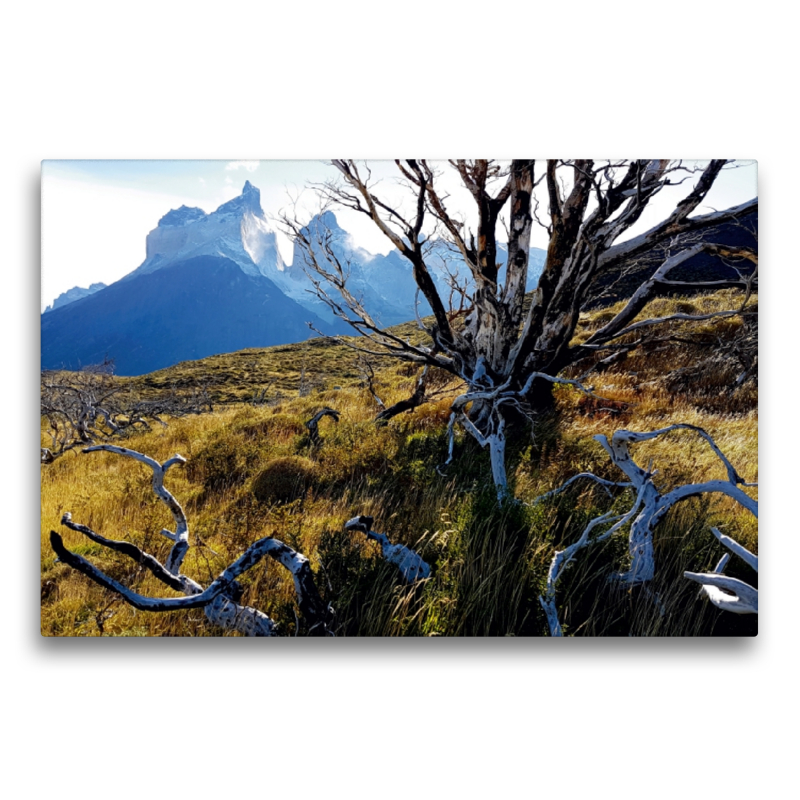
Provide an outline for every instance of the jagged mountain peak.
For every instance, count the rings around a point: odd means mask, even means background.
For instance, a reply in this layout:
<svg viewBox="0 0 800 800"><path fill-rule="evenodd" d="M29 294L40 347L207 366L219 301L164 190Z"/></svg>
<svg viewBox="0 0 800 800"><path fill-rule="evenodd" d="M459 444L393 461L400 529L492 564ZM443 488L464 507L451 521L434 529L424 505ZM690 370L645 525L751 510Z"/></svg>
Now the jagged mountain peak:
<svg viewBox="0 0 800 800"><path fill-rule="evenodd" d="M334 231L342 231L334 212L330 210L326 210L313 217L308 226L310 228L314 228L319 226L323 226L328 229Z"/></svg>
<svg viewBox="0 0 800 800"><path fill-rule="evenodd" d="M221 215L227 215L243 213L248 211L258 217L263 217L263 212L260 201L260 190L252 184L247 179L240 195L225 203L218 207L214 214Z"/></svg>
<svg viewBox="0 0 800 800"><path fill-rule="evenodd" d="M146 240L146 259L140 266L122 280L148 273L203 255L224 257L236 262L245 274L269 276L280 272L285 268L278 249L274 231L270 227L261 208L260 190L247 180L238 196L222 204L214 211L208 214L198 208L184 206L172 210L162 217L157 227L150 231Z"/></svg>
<svg viewBox="0 0 800 800"><path fill-rule="evenodd" d="M183 205L176 209L172 209L159 220L158 227L172 227L181 226L192 223L207 216L205 212L200 208Z"/></svg>
<svg viewBox="0 0 800 800"><path fill-rule="evenodd" d="M83 298L91 295L105 288L107 284L100 282L93 283L87 288L77 286L59 295L52 304L47 306L43 313L47 313Z"/></svg>

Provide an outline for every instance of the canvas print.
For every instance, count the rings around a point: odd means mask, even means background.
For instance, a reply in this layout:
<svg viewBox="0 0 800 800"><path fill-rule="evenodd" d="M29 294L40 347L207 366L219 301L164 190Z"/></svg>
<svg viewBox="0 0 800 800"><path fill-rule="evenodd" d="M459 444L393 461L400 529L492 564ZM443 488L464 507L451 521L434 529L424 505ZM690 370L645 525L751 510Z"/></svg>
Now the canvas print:
<svg viewBox="0 0 800 800"><path fill-rule="evenodd" d="M335 160L325 161L44 161L42 167L41 448L41 629L44 636L586 636L752 636L757 633L758 211L756 162L744 160Z"/></svg>

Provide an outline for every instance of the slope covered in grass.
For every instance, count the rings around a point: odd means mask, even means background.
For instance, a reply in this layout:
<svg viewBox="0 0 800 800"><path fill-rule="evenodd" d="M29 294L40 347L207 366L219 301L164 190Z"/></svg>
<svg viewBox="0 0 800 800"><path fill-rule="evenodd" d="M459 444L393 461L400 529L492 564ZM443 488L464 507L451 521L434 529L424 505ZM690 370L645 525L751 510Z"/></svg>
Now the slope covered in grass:
<svg viewBox="0 0 800 800"><path fill-rule="evenodd" d="M758 335L755 298L747 314L695 323L673 323L653 341L602 371L593 370L584 379L604 402L567 387L556 388L554 409L509 436L509 475L518 504L496 507L487 454L460 431L456 436L454 463L442 474L436 468L447 458L447 420L459 383L437 375L433 400L381 427L373 421L379 407L362 383L352 348L322 340L213 357L133 379L127 384L146 394L204 382L216 401L214 413L171 420L168 427L135 432L120 443L163 461L178 452L189 460L169 472L167 486L183 505L189 519L191 546L183 571L205 585L257 538L273 535L309 556L322 594L334 607L339 635L544 635L547 627L538 601L553 553L576 539L588 520L603 511L630 507L630 492L606 493L586 484L533 507L524 504L583 470L617 481L622 478L592 436L622 428L644 431L684 422L705 428L747 481L757 481L757 382L753 373L737 386ZM77 449L42 468L42 631L44 635L218 635L199 610L159 614L138 612L57 560L49 545L49 530L61 531L67 546L141 593L162 596L171 592L140 568L60 525L63 512L107 537L130 540L163 560L172 544L157 533L173 521L151 489L151 474L143 465L106 453L81 454ZM723 550L708 530L714 524L757 553L756 522L727 499L703 498L683 502L656 531L656 579L647 589L625 589L609 578L627 566L626 530L599 546L581 553L558 586L559 610L568 635L753 635L756 617L738 617L716 610L681 573L713 569ZM721 463L699 438L684 430L635 448L637 462L658 471L659 487L726 476ZM244 576L244 602L268 613L287 635L305 632L289 573L272 561L261 564ZM419 551L432 567L431 578L410 587L399 582L396 570L381 559L377 545L341 527L355 513L375 516L375 529ZM419 371L411 365L376 360L376 391L387 405L411 394ZM642 314L650 317L682 311L695 314L731 307L732 294L722 292L685 299L657 299ZM304 422L325 405L340 411L340 422L321 421L321 446L311 444ZM577 341L608 318L614 307L584 315ZM727 573L753 582L757 576L733 560ZM589 363L574 368L571 378L589 371Z"/></svg>

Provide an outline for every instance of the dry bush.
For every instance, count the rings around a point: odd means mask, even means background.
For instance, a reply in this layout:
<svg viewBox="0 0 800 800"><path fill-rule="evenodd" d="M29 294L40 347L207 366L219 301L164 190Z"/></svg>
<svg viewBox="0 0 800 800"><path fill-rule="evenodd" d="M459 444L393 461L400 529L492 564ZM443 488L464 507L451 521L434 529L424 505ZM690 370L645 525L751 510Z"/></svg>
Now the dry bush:
<svg viewBox="0 0 800 800"><path fill-rule="evenodd" d="M316 465L309 459L298 456L287 456L272 460L266 466L253 480L251 489L252 493L259 502L266 503L287 503L304 497L308 489L316 485L318 481L318 470Z"/></svg>

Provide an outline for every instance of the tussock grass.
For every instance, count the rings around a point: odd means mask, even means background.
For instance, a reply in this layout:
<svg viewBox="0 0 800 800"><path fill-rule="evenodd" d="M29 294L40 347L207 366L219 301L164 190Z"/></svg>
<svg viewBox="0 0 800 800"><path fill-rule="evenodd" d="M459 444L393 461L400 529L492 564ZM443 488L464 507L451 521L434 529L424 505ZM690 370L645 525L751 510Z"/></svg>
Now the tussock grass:
<svg viewBox="0 0 800 800"><path fill-rule="evenodd" d="M487 454L462 433L457 434L454 463L444 477L435 468L446 459L448 410L459 385L441 381L442 395L381 427L373 423L378 407L361 383L352 349L318 339L308 343L218 356L127 381L144 393L203 383L215 392L215 413L172 420L167 427L132 433L120 443L163 461L178 452L189 461L170 470L166 484L188 513L192 544L183 571L206 584L256 539L274 535L309 556L321 591L336 609L340 635L543 635L547 629L538 601L554 549L570 544L594 515L631 503L624 493L612 500L596 487L581 486L533 507L494 503ZM752 380L733 391L731 358L708 359L742 338L748 318L733 317L714 322L678 323L620 363L585 378L607 402L589 398L568 387L555 387L555 409L509 437L509 473L516 498L527 502L583 470L616 480L622 479L592 436L622 428L645 431L684 421L707 429L743 477L757 481L757 385ZM49 636L98 635L162 636L217 635L199 610L165 614L137 612L55 559L47 538L51 529L63 534L67 546L141 593L164 596L172 593L140 568L59 525L64 512L107 537L129 540L163 560L172 544L157 532L173 523L167 510L152 492L150 470L138 463L107 453L81 454L77 449L42 468L42 633ZM729 500L712 498L688 501L675 509L656 532L657 578L647 589L625 590L609 578L626 567L626 530L579 555L558 586L559 609L567 635L747 635L755 632L755 620L725 615L698 596L698 586L682 579L683 570L710 570L723 552L708 530L714 524L757 552L757 524ZM702 439L682 430L635 448L638 464L653 464L660 488L725 476L723 467ZM286 635L303 632L290 575L270 560L243 576L244 601L272 615ZM406 587L372 541L342 530L343 522L358 513L375 516L376 529L415 549L433 566L430 579ZM732 292L653 301L642 317L713 311L734 306ZM387 406L412 393L418 371L387 359L376 364L376 387ZM340 422L322 419L320 447L311 444L305 422L324 405L340 411ZM609 319L614 307L585 315L576 342ZM727 572L752 582L757 577L733 560ZM266 405L250 405L255 392L267 386ZM592 365L586 362L572 371L579 376Z"/></svg>

